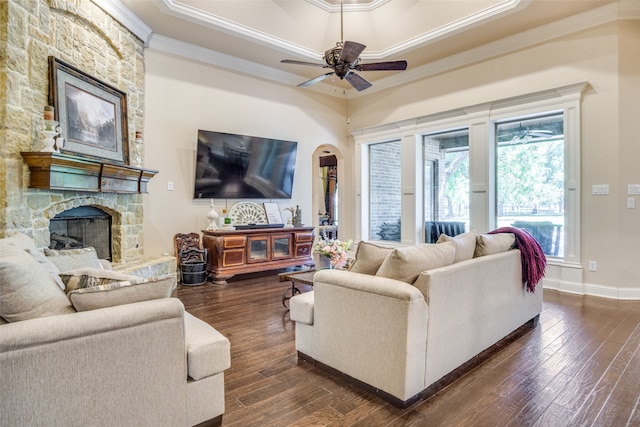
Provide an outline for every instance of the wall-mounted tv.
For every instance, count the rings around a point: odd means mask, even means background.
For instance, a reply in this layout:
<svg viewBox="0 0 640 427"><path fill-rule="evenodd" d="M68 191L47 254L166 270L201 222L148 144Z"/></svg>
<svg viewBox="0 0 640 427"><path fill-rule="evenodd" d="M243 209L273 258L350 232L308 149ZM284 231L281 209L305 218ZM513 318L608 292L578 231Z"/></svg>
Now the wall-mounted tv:
<svg viewBox="0 0 640 427"><path fill-rule="evenodd" d="M238 198L242 199L263 198L291 198L297 150L297 142L202 130L198 130L194 190L194 198Z"/></svg>

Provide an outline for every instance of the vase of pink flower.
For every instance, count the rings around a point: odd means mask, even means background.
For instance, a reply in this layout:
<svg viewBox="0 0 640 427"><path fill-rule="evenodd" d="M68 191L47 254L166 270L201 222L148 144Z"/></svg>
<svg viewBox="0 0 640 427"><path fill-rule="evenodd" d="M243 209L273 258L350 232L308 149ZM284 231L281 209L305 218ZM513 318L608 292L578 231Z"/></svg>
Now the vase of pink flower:
<svg viewBox="0 0 640 427"><path fill-rule="evenodd" d="M346 241L342 241L338 239L328 239L322 235L315 247L315 252L320 254L320 255L328 257L330 261L330 268L342 269L347 263L348 255L348 251L352 244L352 240Z"/></svg>

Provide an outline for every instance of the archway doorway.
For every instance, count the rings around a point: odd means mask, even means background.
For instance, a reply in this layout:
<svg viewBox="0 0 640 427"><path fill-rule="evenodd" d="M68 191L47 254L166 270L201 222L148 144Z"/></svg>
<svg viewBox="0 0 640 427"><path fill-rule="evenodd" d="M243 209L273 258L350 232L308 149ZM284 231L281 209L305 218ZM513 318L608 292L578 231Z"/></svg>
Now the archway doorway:
<svg viewBox="0 0 640 427"><path fill-rule="evenodd" d="M317 182L314 186L314 208L317 213L318 236L333 239L338 238L339 211L339 201L338 156L334 147L328 146L324 146L318 148L314 154L315 159L314 163L317 168Z"/></svg>

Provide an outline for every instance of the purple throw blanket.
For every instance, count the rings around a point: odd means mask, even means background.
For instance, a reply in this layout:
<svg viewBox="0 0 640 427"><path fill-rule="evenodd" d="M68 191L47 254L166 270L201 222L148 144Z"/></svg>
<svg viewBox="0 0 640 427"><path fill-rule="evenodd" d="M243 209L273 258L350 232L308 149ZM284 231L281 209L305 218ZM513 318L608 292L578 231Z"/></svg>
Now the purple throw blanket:
<svg viewBox="0 0 640 427"><path fill-rule="evenodd" d="M521 251L522 277L523 282L529 292L535 292L535 287L544 276L546 267L546 257L542 249L539 244L531 234L524 229L512 227L502 227L489 232L488 234L507 233L513 233L515 236L515 243L517 248Z"/></svg>

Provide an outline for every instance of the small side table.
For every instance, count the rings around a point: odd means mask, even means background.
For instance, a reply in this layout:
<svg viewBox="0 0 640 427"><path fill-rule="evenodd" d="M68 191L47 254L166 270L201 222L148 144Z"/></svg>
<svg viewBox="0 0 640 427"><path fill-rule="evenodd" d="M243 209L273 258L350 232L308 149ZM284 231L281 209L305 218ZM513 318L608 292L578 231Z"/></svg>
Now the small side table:
<svg viewBox="0 0 640 427"><path fill-rule="evenodd" d="M298 271L280 273L280 282L287 281L291 281L291 286L285 290L282 299L282 303L284 307L288 309L288 303L289 299L296 295L301 293L300 289L296 287L296 284L303 284L313 286L313 278L315 274L315 269L310 270Z"/></svg>

